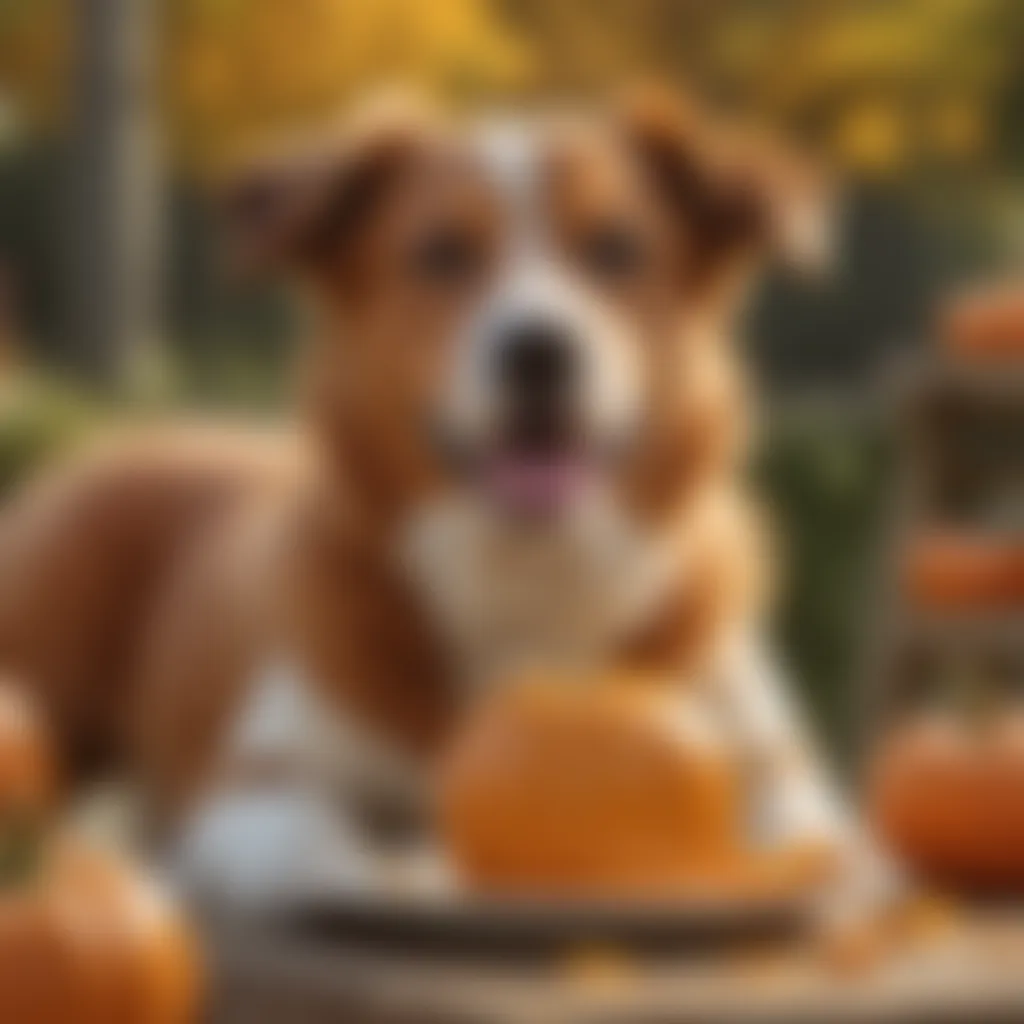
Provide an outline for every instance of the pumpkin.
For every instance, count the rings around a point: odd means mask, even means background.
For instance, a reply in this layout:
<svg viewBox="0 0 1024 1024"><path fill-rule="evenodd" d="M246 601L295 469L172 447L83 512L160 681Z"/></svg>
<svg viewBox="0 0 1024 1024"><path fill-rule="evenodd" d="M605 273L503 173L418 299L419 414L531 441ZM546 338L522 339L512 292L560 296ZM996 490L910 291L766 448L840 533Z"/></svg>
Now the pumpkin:
<svg viewBox="0 0 1024 1024"><path fill-rule="evenodd" d="M868 795L870 815L881 837L912 868L929 879L955 887L975 890L1024 891L1024 710L1005 710L988 715L982 722L963 719L945 711L921 715L893 731L876 751L871 768Z"/></svg>
<svg viewBox="0 0 1024 1024"><path fill-rule="evenodd" d="M197 1018L197 960L185 925L165 897L131 865L56 832L47 813L52 779L46 749L30 707L12 690L0 691L0 1022L14 1024L187 1024Z"/></svg>
<svg viewBox="0 0 1024 1024"><path fill-rule="evenodd" d="M940 610L944 609L990 607L1006 607L1024 603L1024 543L990 536L949 533L936 533L919 539L911 545L905 563L905 586L912 601L920 607Z"/></svg>
<svg viewBox="0 0 1024 1024"><path fill-rule="evenodd" d="M54 770L50 750L34 709L26 698L11 685L0 684L0 820L9 819L13 816L40 813L50 805L54 790Z"/></svg>
<svg viewBox="0 0 1024 1024"><path fill-rule="evenodd" d="M947 346L955 355L982 360L1016 358L1024 357L1024 283L1012 283L993 286L969 292L956 298L945 311L942 333Z"/></svg>
<svg viewBox="0 0 1024 1024"><path fill-rule="evenodd" d="M49 850L36 878L0 895L0 1021L38 1024L186 1024L196 1018L197 973L195 956L189 935L168 901L135 869L104 854L64 840Z"/></svg>
<svg viewBox="0 0 1024 1024"><path fill-rule="evenodd" d="M743 784L735 751L715 720L678 689L639 679L564 680L535 678L503 689L473 715L451 748L441 770L439 803L442 832L459 877L475 887L493 891L607 895L725 891L750 893L816 879L821 863L815 852L790 850L756 859L746 847Z"/></svg>

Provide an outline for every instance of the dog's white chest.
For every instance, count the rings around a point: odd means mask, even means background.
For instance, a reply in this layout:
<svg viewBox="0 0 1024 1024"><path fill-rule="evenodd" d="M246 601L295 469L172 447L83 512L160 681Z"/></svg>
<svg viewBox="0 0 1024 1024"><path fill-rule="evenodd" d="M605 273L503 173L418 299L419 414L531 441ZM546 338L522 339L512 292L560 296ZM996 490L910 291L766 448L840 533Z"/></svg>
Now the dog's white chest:
<svg viewBox="0 0 1024 1024"><path fill-rule="evenodd" d="M472 507L450 504L430 510L415 521L407 538L406 561L438 625L459 656L469 682L484 682L537 665L574 668L600 663L617 641L655 607L679 566L654 539L636 531L606 509L593 508L562 530L542 531L511 528Z"/></svg>

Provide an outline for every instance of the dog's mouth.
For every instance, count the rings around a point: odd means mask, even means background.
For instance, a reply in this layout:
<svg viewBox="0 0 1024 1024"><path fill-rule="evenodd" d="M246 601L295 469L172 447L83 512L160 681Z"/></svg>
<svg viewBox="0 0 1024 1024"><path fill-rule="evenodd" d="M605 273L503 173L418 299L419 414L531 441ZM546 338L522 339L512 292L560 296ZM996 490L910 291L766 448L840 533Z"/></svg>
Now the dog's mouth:
<svg viewBox="0 0 1024 1024"><path fill-rule="evenodd" d="M502 511L533 519L554 517L568 512L592 491L601 474L600 460L583 446L566 445L545 450L519 450L514 446L498 450L488 456L479 468L475 478L486 497Z"/></svg>
<svg viewBox="0 0 1024 1024"><path fill-rule="evenodd" d="M577 431L552 434L541 439L510 431L483 443L470 443L443 431L435 431L438 448L447 466L461 483L503 516L527 522L549 521L566 517L593 496L609 478L629 446L628 439L621 437L599 440Z"/></svg>

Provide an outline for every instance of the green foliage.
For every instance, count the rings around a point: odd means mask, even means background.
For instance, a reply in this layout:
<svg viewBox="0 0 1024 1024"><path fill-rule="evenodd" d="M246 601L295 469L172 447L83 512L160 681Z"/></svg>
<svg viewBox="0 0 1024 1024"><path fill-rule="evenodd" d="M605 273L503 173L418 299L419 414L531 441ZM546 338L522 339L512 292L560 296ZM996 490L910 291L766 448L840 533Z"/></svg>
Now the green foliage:
<svg viewBox="0 0 1024 1024"><path fill-rule="evenodd" d="M811 714L835 749L849 756L855 738L850 732L857 713L858 656L871 626L870 611L878 599L871 589L876 585L879 544L892 468L892 442L880 418L864 411L852 412L815 408L780 418L768 432L757 466L758 478L773 511L782 546L783 594L778 609L777 630Z"/></svg>
<svg viewBox="0 0 1024 1024"><path fill-rule="evenodd" d="M331 0L178 0L169 7L163 43L166 106L180 150L189 160L213 161L265 134L333 116L340 105L369 86L399 82L420 85L452 97L510 87L523 78L529 56L494 11L494 5L478 0L446 0L430 4L417 0L375 0L371 3L348 3Z"/></svg>
<svg viewBox="0 0 1024 1024"><path fill-rule="evenodd" d="M22 379L15 385L0 385L0 495L6 494L35 470L85 437L103 421L104 413L80 397L72 390L55 383Z"/></svg>
<svg viewBox="0 0 1024 1024"><path fill-rule="evenodd" d="M460 103L481 96L600 91L637 75L696 82L758 119L784 123L812 136L848 164L877 173L903 173L923 160L984 163L993 152L1006 156L1017 148L1022 71L1018 56L1024 43L1024 6L1017 0L587 0L376 0L177 0L165 5L158 44L163 97L177 150L191 159L215 159L242 139L322 118L369 85L398 81L422 84ZM70 0L0 0L0 74L10 95L32 117L46 118L67 109L74 3Z"/></svg>

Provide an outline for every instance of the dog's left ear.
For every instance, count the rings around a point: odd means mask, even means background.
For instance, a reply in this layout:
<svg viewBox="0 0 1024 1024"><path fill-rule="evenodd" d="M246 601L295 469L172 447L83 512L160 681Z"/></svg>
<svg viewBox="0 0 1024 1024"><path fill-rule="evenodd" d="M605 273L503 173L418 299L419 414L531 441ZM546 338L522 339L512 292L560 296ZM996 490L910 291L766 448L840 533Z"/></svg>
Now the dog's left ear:
<svg viewBox="0 0 1024 1024"><path fill-rule="evenodd" d="M354 241L427 134L427 115L418 107L389 100L372 102L338 130L318 138L314 144L277 148L230 174L220 190L219 205L232 265L244 275L282 275L309 279L330 272Z"/></svg>
<svg viewBox="0 0 1024 1024"><path fill-rule="evenodd" d="M810 162L774 142L715 126L703 110L661 90L646 90L627 95L618 106L619 121L658 190L686 236L685 273L691 280L712 278L759 256L775 257L798 271L821 272L831 264L834 197L830 182Z"/></svg>

